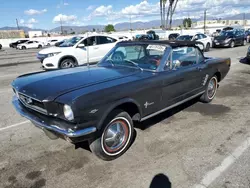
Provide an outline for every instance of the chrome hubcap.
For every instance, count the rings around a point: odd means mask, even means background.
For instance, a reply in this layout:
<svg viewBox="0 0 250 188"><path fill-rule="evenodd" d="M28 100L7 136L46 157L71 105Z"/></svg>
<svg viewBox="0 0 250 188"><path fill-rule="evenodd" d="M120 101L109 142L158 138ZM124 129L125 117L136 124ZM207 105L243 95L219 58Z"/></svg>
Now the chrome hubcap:
<svg viewBox="0 0 250 188"><path fill-rule="evenodd" d="M215 78L211 79L208 85L208 95L209 99L212 99L214 97L217 87L216 89L217 85L217 82Z"/></svg>
<svg viewBox="0 0 250 188"><path fill-rule="evenodd" d="M124 126L122 122L118 121L109 125L109 126L106 131L106 134L104 136L104 142L105 148L109 151L115 151L121 148L124 144L124 142L126 138Z"/></svg>
<svg viewBox="0 0 250 188"><path fill-rule="evenodd" d="M67 61L62 64L62 68L70 68L74 67L74 65L71 61Z"/></svg>

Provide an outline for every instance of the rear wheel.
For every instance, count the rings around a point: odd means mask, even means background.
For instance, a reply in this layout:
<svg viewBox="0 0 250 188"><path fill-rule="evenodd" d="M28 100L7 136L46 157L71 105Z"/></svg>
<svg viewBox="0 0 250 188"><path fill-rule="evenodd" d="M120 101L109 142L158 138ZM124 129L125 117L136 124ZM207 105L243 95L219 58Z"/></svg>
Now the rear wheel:
<svg viewBox="0 0 250 188"><path fill-rule="evenodd" d="M242 44L244 46L246 46L247 42L245 39Z"/></svg>
<svg viewBox="0 0 250 188"><path fill-rule="evenodd" d="M42 49L42 45L38 45L39 50L41 47Z"/></svg>
<svg viewBox="0 0 250 188"><path fill-rule="evenodd" d="M236 47L235 46L235 42L233 41L231 41L230 46L232 48Z"/></svg>
<svg viewBox="0 0 250 188"><path fill-rule="evenodd" d="M89 141L91 151L98 157L104 160L108 161L113 160L121 156L128 149L132 142L134 133L133 122L131 118L127 112L120 110L115 110L110 113L110 114L104 123L102 133L98 137L94 139Z"/></svg>
<svg viewBox="0 0 250 188"><path fill-rule="evenodd" d="M218 80L216 75L214 75L209 81L207 84L206 88L205 93L201 96L200 101L206 103L210 103L214 98L216 94L218 86Z"/></svg>
<svg viewBox="0 0 250 188"><path fill-rule="evenodd" d="M69 58L65 59L61 62L59 67L61 68L59 69L64 69L76 67L77 65L77 64L73 59Z"/></svg>

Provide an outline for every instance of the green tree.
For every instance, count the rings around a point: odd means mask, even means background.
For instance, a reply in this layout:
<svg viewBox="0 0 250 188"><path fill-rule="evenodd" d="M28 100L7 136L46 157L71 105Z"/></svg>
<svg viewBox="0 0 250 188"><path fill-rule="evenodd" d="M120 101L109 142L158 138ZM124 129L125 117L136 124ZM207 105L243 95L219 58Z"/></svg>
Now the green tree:
<svg viewBox="0 0 250 188"><path fill-rule="evenodd" d="M183 26L186 28L190 28L192 26L192 22L191 18L185 18L183 21Z"/></svg>
<svg viewBox="0 0 250 188"><path fill-rule="evenodd" d="M96 32L96 29L94 28L91 30L94 32Z"/></svg>
<svg viewBox="0 0 250 188"><path fill-rule="evenodd" d="M110 25L105 26L105 30L104 28L105 32L110 32L115 31L115 29L113 25L112 24L108 24Z"/></svg>

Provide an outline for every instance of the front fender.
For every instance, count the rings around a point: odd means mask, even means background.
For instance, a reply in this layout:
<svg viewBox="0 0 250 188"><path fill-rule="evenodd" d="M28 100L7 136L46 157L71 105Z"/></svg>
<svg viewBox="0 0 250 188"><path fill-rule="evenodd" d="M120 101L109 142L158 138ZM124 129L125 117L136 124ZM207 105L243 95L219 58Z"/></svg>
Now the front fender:
<svg viewBox="0 0 250 188"><path fill-rule="evenodd" d="M111 112L112 111L119 106L126 103L132 103L136 105L138 109L140 116L142 115L142 112L140 104L135 100L131 98L124 98L120 100L115 102L108 105L106 106L108 107L106 111L104 112L99 121L97 126L98 130L101 130L102 126L102 125L107 117Z"/></svg>

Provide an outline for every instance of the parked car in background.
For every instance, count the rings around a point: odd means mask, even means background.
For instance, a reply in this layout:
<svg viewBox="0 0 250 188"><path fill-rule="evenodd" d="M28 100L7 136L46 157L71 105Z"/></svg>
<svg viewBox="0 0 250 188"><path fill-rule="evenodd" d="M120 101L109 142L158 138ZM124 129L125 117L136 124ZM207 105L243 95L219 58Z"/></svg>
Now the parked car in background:
<svg viewBox="0 0 250 188"><path fill-rule="evenodd" d="M17 45L17 49L23 49L21 50L36 48L43 48L44 47L44 43L43 42L35 41L27 41L27 42Z"/></svg>
<svg viewBox="0 0 250 188"><path fill-rule="evenodd" d="M155 31L150 30L149 32L148 30L146 34L139 34L135 36L135 40L137 41L152 40L159 40L159 35L156 35Z"/></svg>
<svg viewBox="0 0 250 188"><path fill-rule="evenodd" d="M55 43L55 47L56 45L58 47L66 41L68 40L66 39L59 41Z"/></svg>
<svg viewBox="0 0 250 188"><path fill-rule="evenodd" d="M245 46L247 42L247 39L245 34L243 30L224 30L220 32L219 36L215 37L214 40L214 47L229 47L233 48L240 45Z"/></svg>
<svg viewBox="0 0 250 188"><path fill-rule="evenodd" d="M181 35L178 33L171 33L168 38L170 40L174 40L179 36Z"/></svg>
<svg viewBox="0 0 250 188"><path fill-rule="evenodd" d="M250 43L250 30L246 30L245 32L245 36L248 43Z"/></svg>
<svg viewBox="0 0 250 188"><path fill-rule="evenodd" d="M0 43L0 51L2 49L2 45Z"/></svg>
<svg viewBox="0 0 250 188"><path fill-rule="evenodd" d="M250 45L248 48L246 57L248 62L250 62Z"/></svg>
<svg viewBox="0 0 250 188"><path fill-rule="evenodd" d="M199 48L203 51L208 52L212 46L212 41L211 37L210 37L206 35L201 33L198 33L194 35L181 35L176 38L177 41L197 41L202 43L204 45L200 45L199 43Z"/></svg>
<svg viewBox="0 0 250 188"><path fill-rule="evenodd" d="M52 39L54 40L49 40L46 44L46 46L55 46L55 44L59 41L56 39Z"/></svg>
<svg viewBox="0 0 250 188"><path fill-rule="evenodd" d="M55 71L49 71L23 75L14 80L12 84L13 90L15 94L12 102L17 111L23 116L30 120L36 127L40 128L52 139L62 138L72 143L88 141L91 150L95 155L104 160L113 160L121 156L130 146L133 142L134 138L134 122L141 122L188 101L195 98L199 98L201 102L208 103L214 99L218 88L218 83L224 79L230 68L231 62L230 58L206 58L197 46L198 42L146 41L133 42L125 41L117 44L96 66L88 67L79 67L72 69ZM85 44L83 39L76 45Z"/></svg>
<svg viewBox="0 0 250 188"><path fill-rule="evenodd" d="M18 45L26 42L30 40L23 39L25 40L19 40L15 42L9 44L9 47L12 48L17 48Z"/></svg>
<svg viewBox="0 0 250 188"><path fill-rule="evenodd" d="M45 49L41 51L37 54L37 57L41 62L44 69L55 69L70 68L74 67L88 63L96 63L102 59L106 54L106 53L112 49L119 40L119 39L114 37L103 35L93 35L88 37L79 37L77 36L67 40L58 47L53 47Z"/></svg>

